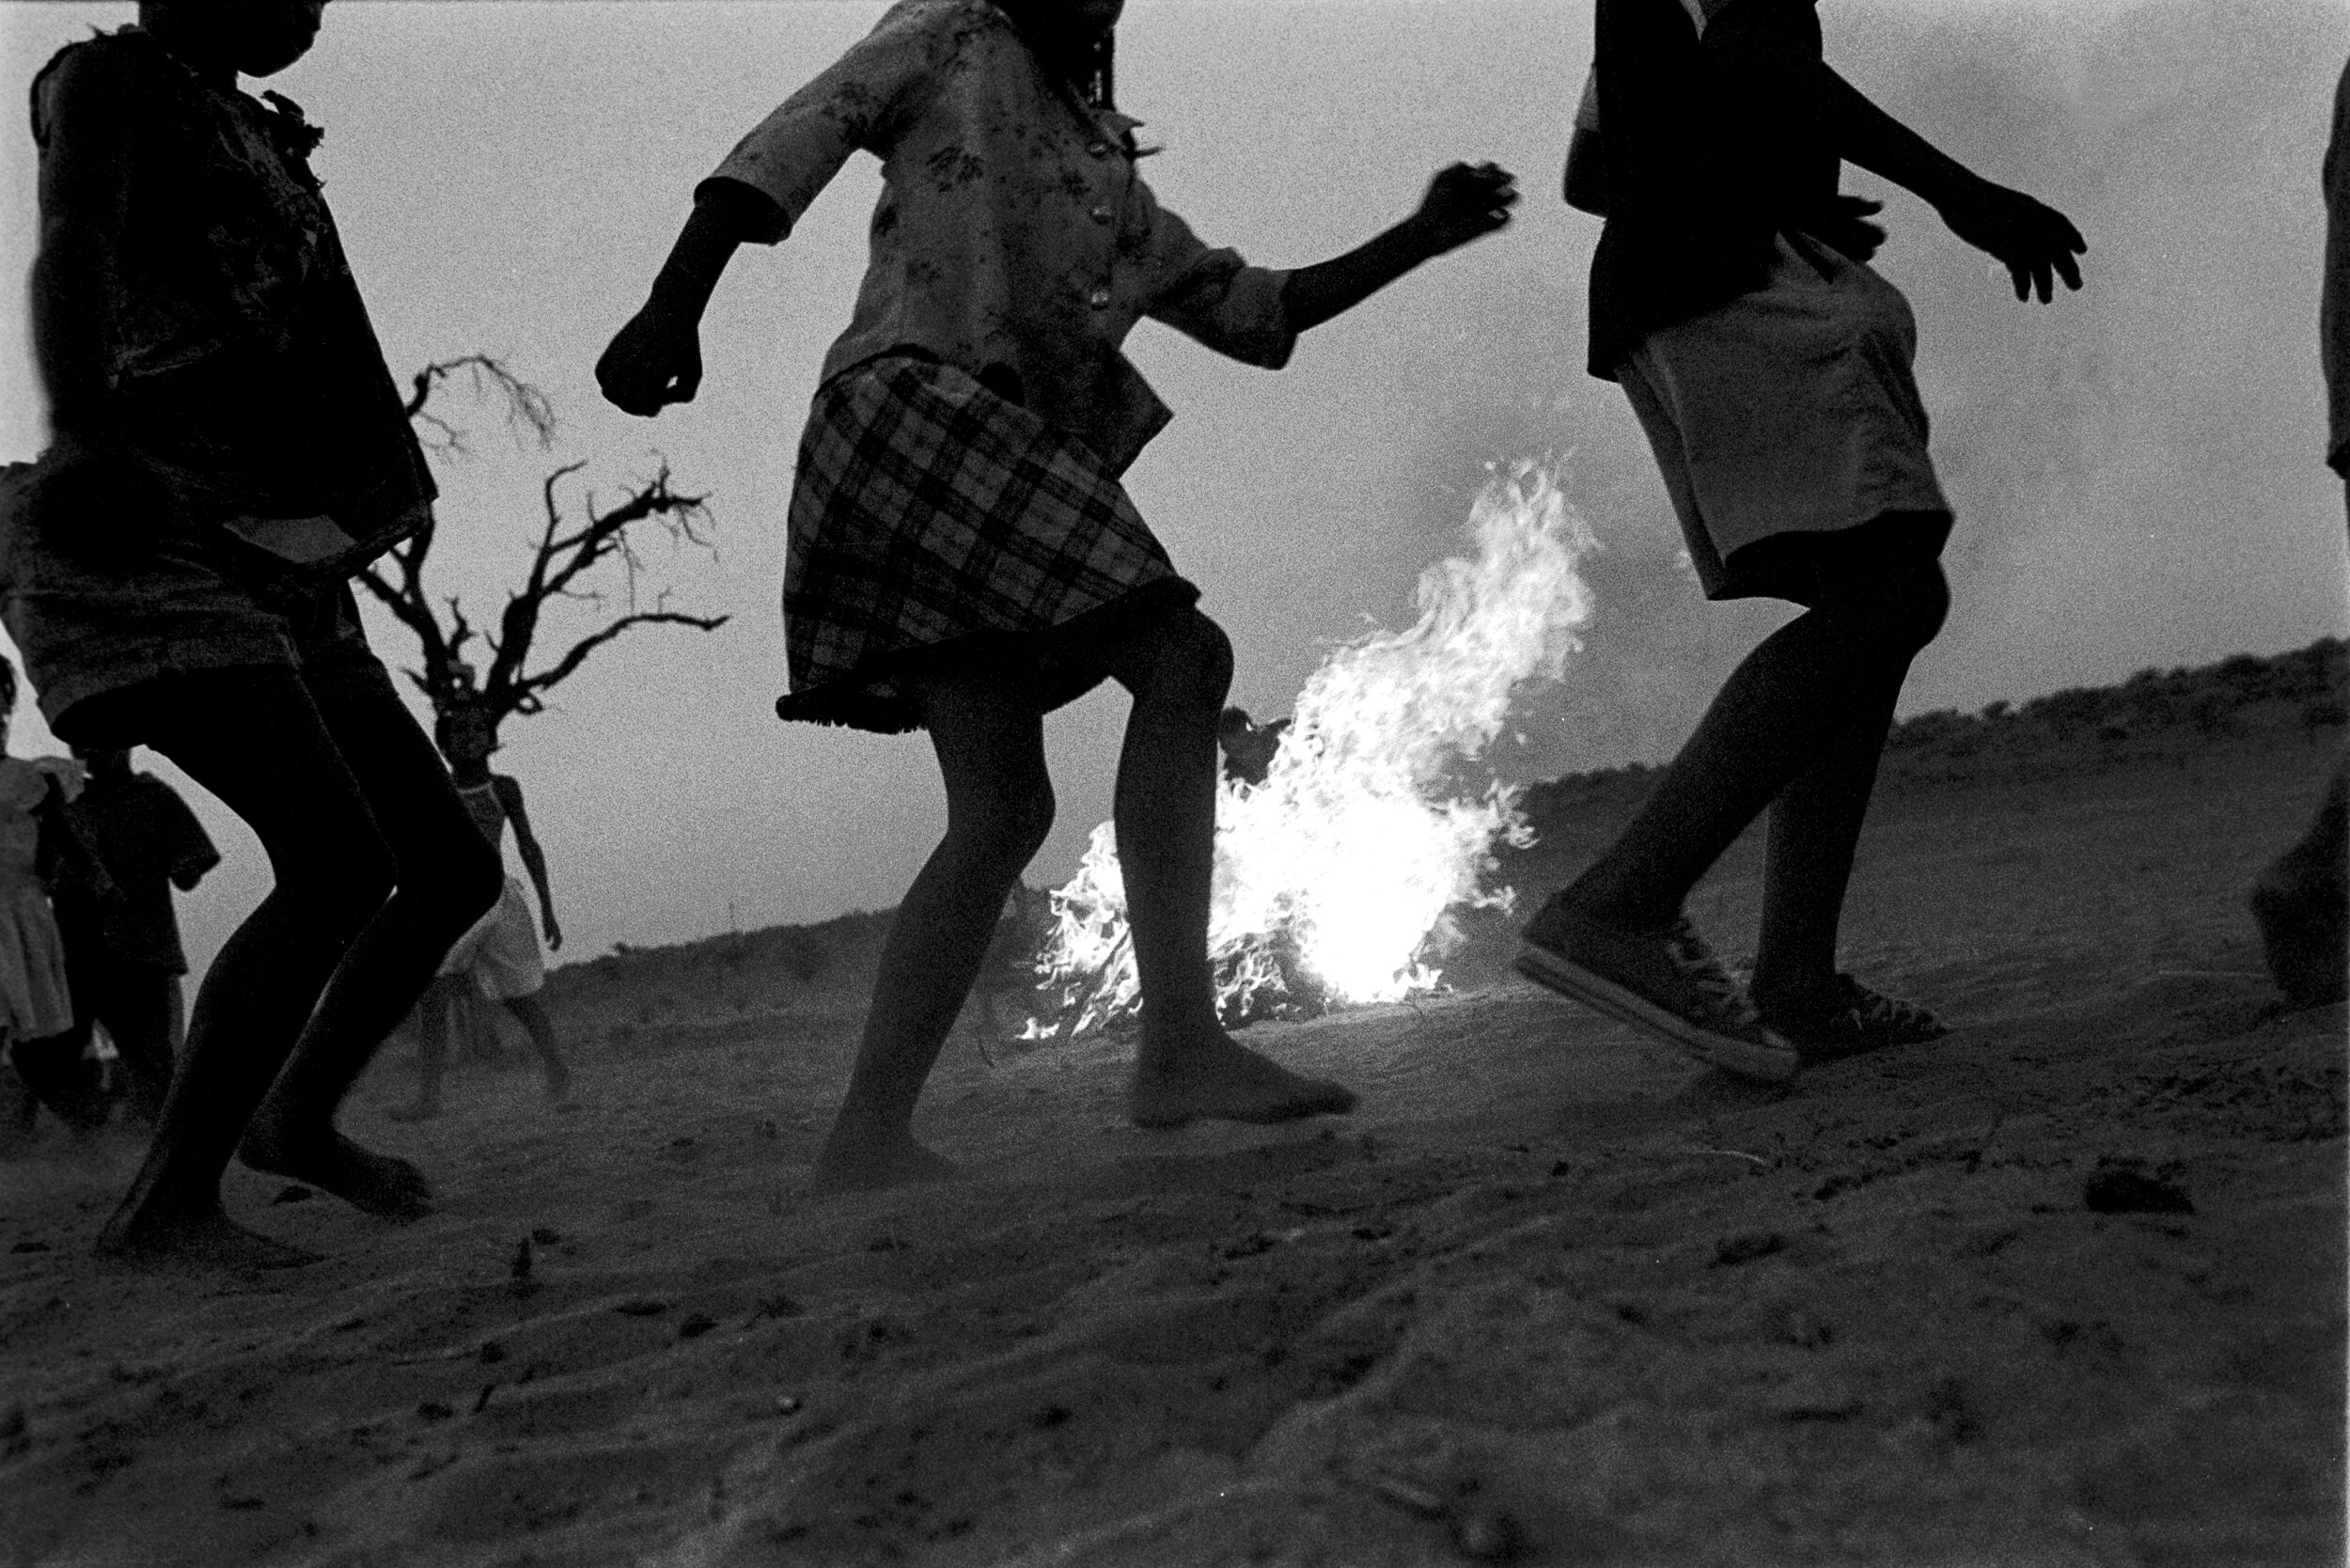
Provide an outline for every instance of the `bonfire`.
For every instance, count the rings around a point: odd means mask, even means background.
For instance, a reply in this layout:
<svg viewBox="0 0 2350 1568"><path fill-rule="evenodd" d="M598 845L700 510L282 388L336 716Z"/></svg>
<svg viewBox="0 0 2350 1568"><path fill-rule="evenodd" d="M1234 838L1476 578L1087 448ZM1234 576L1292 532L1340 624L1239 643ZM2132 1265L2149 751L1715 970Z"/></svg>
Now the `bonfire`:
<svg viewBox="0 0 2350 1568"><path fill-rule="evenodd" d="M1472 505L1466 527L1475 554L1444 560L1423 572L1417 588L1418 619L1404 631L1375 631L1331 650L1297 697L1292 722L1261 785L1226 778L1218 789L1215 870L1209 937L1220 1010L1228 1024L1408 998L1438 988L1443 959L1461 939L1454 917L1467 908L1510 906L1514 890L1492 885L1497 847L1532 841L1513 787L1475 765L1503 727L1514 694L1529 681L1559 679L1592 609L1578 566L1597 543L1547 469L1523 464L1490 480ZM1052 893L1053 925L1037 964L1043 989L1059 1006L1027 1027L1030 1039L1070 1038L1137 1011L1139 991L1112 824L1098 824L1073 878Z"/></svg>

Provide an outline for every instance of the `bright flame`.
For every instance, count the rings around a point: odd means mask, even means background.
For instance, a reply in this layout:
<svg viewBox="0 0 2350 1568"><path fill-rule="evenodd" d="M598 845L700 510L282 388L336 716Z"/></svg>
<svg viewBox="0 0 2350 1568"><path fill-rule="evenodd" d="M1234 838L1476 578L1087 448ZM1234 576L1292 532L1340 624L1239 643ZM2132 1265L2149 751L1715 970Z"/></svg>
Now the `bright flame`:
<svg viewBox="0 0 2350 1568"><path fill-rule="evenodd" d="M1419 619L1402 633L1375 632L1333 650L1308 682L1263 786L1222 782L1217 800L1216 861L1209 941L1223 1014L1232 1020L1302 986L1340 1003L1388 1002L1435 986L1438 960L1459 940L1451 910L1509 904L1512 890L1486 888L1496 840L1523 845L1530 837L1512 786L1464 786L1455 774L1499 733L1513 688L1533 676L1559 677L1592 605L1576 566L1596 542L1546 470L1526 465L1487 484L1470 510L1476 558L1449 558L1423 572L1417 588ZM1030 1022L1031 1038L1072 1035L1139 1008L1139 991L1111 823L1097 825L1073 880L1051 895L1056 919L1038 973L1064 997L1057 1019Z"/></svg>

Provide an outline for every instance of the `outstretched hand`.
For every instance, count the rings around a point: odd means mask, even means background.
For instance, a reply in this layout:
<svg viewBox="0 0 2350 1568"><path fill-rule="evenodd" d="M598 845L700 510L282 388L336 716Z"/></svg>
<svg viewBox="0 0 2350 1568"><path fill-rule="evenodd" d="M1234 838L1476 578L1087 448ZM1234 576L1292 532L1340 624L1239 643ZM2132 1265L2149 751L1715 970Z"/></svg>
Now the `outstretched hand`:
<svg viewBox="0 0 2350 1568"><path fill-rule="evenodd" d="M620 329L595 365L598 384L608 401L627 413L647 417L654 416L666 405L693 400L702 373L697 321L650 303Z"/></svg>
<svg viewBox="0 0 2350 1568"><path fill-rule="evenodd" d="M1514 175L1492 163L1474 165L1455 164L1437 172L1411 223L1418 229L1431 257L1443 254L1500 228L1510 223L1510 210L1519 199Z"/></svg>
<svg viewBox="0 0 2350 1568"><path fill-rule="evenodd" d="M2081 274L2076 257L2086 252L2086 243L2074 224L2061 213L2024 193L1980 180L1940 210L1945 222L1959 238L1991 254L2009 270L2019 302L2036 295L2043 304L2053 299L2053 279L2060 276L2070 290L2081 288Z"/></svg>

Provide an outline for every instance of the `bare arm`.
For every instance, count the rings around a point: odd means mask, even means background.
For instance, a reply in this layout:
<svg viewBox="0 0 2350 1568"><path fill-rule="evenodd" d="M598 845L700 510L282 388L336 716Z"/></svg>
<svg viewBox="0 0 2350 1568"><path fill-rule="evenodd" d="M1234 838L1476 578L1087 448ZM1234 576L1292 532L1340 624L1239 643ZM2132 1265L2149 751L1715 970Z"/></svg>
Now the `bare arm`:
<svg viewBox="0 0 2350 1568"><path fill-rule="evenodd" d="M551 949L560 949L563 938L552 906L552 897L545 857L529 822L519 782L508 776L497 775L493 781L501 805L514 831L517 851L539 896L545 936Z"/></svg>
<svg viewBox="0 0 2350 1568"><path fill-rule="evenodd" d="M52 425L60 436L105 440L119 424L108 375L108 353L114 331L111 305L128 202L132 116L113 74L84 52L63 60L46 86L48 146L39 166L39 246L31 269L30 303L36 360L50 403Z"/></svg>
<svg viewBox="0 0 2350 1568"><path fill-rule="evenodd" d="M1473 165L1455 164L1437 173L1418 212L1344 256L1292 272L1283 288L1283 306L1292 331L1302 333L1337 317L1424 262L1505 226L1517 197L1513 176L1491 164Z"/></svg>
<svg viewBox="0 0 2350 1568"><path fill-rule="evenodd" d="M723 179L705 181L690 214L652 286L647 304L621 328L596 365L598 382L607 400L626 412L650 418L669 403L692 401L701 375L697 323L736 248L762 231L772 232L776 219L775 203L747 185Z"/></svg>
<svg viewBox="0 0 2350 1568"><path fill-rule="evenodd" d="M1840 156L1906 188L1931 203L1957 237L1990 253L2010 269L2019 301L2034 293L2044 303L2052 297L2054 276L2076 290L2082 283L2076 257L2088 248L2077 229L2062 214L2023 193L1999 186L1976 175L1879 108L1829 68L1820 66L1818 83Z"/></svg>

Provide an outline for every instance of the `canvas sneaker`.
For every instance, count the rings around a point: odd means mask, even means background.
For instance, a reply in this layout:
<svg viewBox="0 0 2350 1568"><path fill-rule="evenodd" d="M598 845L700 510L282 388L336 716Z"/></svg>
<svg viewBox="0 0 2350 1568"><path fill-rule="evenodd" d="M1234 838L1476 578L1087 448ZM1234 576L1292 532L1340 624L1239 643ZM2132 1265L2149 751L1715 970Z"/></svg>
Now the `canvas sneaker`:
<svg viewBox="0 0 2350 1568"><path fill-rule="evenodd" d="M1932 1011L1916 1004L1884 996L1856 981L1851 975L1840 973L1835 977L1836 998L1815 1011L1794 1013L1774 1009L1762 1014L1769 1027L1794 1045L1806 1063L1839 1059L1893 1046L1919 1043L1945 1037L1950 1030Z"/></svg>
<svg viewBox="0 0 2350 1568"><path fill-rule="evenodd" d="M1743 989L1716 959L1685 916L1662 932L1637 933L1596 920L1555 896L1527 927L1517 968L1535 982L1658 1037L1699 1060L1746 1078L1779 1083L1793 1076L1802 1061L1794 1047L1763 1026Z"/></svg>

